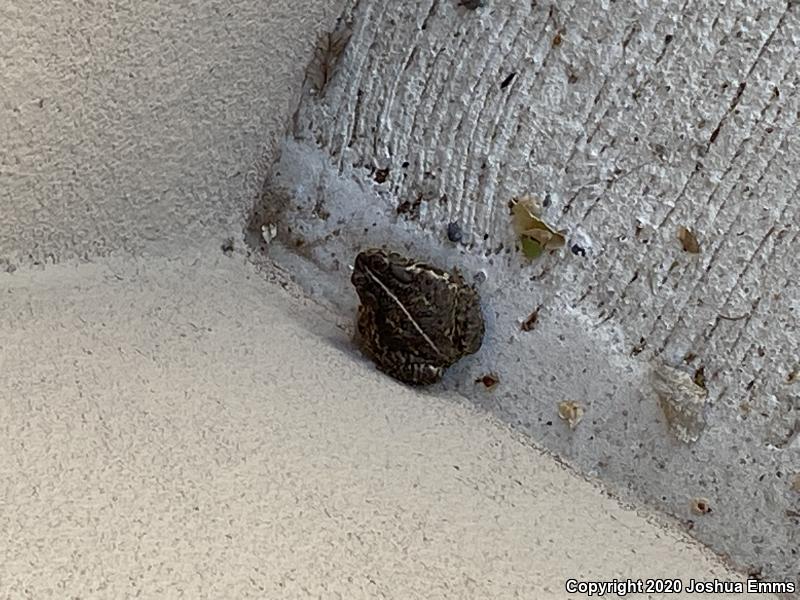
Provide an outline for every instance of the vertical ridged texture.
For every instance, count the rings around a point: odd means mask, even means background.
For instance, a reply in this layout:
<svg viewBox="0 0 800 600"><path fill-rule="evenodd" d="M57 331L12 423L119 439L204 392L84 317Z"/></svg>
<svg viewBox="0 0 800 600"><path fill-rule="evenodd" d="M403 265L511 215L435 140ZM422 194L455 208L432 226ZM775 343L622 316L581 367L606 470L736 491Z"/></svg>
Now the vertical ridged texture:
<svg viewBox="0 0 800 600"><path fill-rule="evenodd" d="M514 196L530 193L549 200L544 219L566 232L568 250L536 260L505 294L523 297L544 289L601 327L620 328L633 361L652 361L688 372L709 390L709 423L730 446L717 458L710 447L688 451L702 481L702 461L730 461L725 475L734 483L736 469L746 469L754 487L768 477L763 497L753 498L754 512L772 511L773 534L784 540L765 561L772 573L798 573L800 494L788 491L790 473L800 472L800 239L800 96L800 3L783 1L541 2L489 2L473 11L444 0L400 3L360 0L347 16L354 32L339 68L322 94L305 96L297 116L296 138L318 144L342 175L372 184L377 195L395 202L399 219L410 221L431 238L456 221L463 231L462 249L514 271L520 268L507 204ZM739 562L765 552L757 534L724 534L738 539ZM685 252L677 235L682 226L696 234L700 253ZM748 499L735 500L746 515Z"/></svg>
<svg viewBox="0 0 800 600"><path fill-rule="evenodd" d="M306 101L300 111L301 135L311 135L344 168L389 171L381 189L391 191L403 216L429 231L456 220L462 227L465 242L477 252L493 253L514 246L507 205L514 196L529 193L552 197L551 223L570 232L570 245L580 235L592 241L591 268L581 269L576 280L562 281L556 265L543 261L544 278L563 285L572 302L595 307L600 317L612 317L651 349L676 355L725 346L725 355L713 354L707 372L740 363L757 350L759 328L783 317L782 337L769 341L777 350L762 358L749 395L762 391L771 376L788 375L798 359L797 301L799 195L798 146L800 8L782 2L732 3L653 3L645 10L630 3L603 1L588 3L494 3L472 12L452 2L359 3L353 13L354 31L345 60L320 101ZM679 226L688 226L700 238L700 255L683 253L676 235ZM766 281L774 293L762 294Z"/></svg>

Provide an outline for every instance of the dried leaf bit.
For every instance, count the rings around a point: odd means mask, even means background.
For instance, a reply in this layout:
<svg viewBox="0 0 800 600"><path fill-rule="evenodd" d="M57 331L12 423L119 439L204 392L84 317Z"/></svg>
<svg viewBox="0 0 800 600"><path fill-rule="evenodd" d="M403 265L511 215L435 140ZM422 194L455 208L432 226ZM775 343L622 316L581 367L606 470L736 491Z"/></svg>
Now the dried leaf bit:
<svg viewBox="0 0 800 600"><path fill-rule="evenodd" d="M700 366L695 372L693 377L693 381L696 385L704 390L707 390L705 372L703 366Z"/></svg>
<svg viewBox="0 0 800 600"><path fill-rule="evenodd" d="M666 418L668 427L674 436L680 441L687 444L696 443L706 426L705 409L708 393L705 389L697 385L692 376L685 372L662 364L654 364L651 373L651 381L661 408Z"/></svg>
<svg viewBox="0 0 800 600"><path fill-rule="evenodd" d="M308 68L307 75L312 85L318 93L322 92L330 79L337 63L348 43L352 33L349 28L345 27L331 33L324 33L315 50L314 58Z"/></svg>
<svg viewBox="0 0 800 600"><path fill-rule="evenodd" d="M576 403L572 401L564 401L558 404L558 413L560 418L568 422L570 429L575 429L583 417L584 409Z"/></svg>
<svg viewBox="0 0 800 600"><path fill-rule="evenodd" d="M681 243L684 251L694 254L700 254L700 248L699 243L695 234L684 226L680 226L678 229L677 238Z"/></svg>
<svg viewBox="0 0 800 600"><path fill-rule="evenodd" d="M543 251L557 249L565 246L565 236L563 232L556 231L544 222L539 216L541 212L541 206L537 199L530 196L524 196L511 201L512 221L516 235L520 238L522 250L527 258L534 259L541 255Z"/></svg>
<svg viewBox="0 0 800 600"><path fill-rule="evenodd" d="M539 306L528 316L526 320L522 322L521 327L522 331L528 332L534 329L535 326L538 321L539 313L541 306Z"/></svg>

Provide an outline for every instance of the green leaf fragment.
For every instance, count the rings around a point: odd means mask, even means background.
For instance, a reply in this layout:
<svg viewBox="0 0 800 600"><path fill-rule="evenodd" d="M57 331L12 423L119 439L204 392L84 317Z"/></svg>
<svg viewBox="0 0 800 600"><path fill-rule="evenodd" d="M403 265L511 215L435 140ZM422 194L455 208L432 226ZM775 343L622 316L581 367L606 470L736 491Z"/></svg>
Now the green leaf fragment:
<svg viewBox="0 0 800 600"><path fill-rule="evenodd" d="M515 231L519 237L524 255L531 260L538 257L546 250L553 250L565 246L565 237L563 232L556 231L539 218L540 206L535 198L528 196L524 196L513 201L512 208L512 220Z"/></svg>
<svg viewBox="0 0 800 600"><path fill-rule="evenodd" d="M523 254L529 259L537 259L543 252L543 248L540 243L528 237L522 236L520 240Z"/></svg>

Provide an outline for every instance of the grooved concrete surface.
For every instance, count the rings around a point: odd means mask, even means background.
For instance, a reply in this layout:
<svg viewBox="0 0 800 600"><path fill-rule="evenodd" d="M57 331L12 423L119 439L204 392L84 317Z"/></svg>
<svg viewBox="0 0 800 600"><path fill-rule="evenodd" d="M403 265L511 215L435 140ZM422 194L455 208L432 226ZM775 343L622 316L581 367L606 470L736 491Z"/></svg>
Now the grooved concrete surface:
<svg viewBox="0 0 800 600"><path fill-rule="evenodd" d="M55 262L68 257L91 257L121 249L138 250L157 240L192 237L210 231L237 229L261 188L266 171L291 114L302 79L302 67L320 32L341 9L336 0L271 0L263 2L196 1L175 3L154 0L111 2L64 1L0 3L0 267Z"/></svg>
<svg viewBox="0 0 800 600"><path fill-rule="evenodd" d="M800 291L800 182L799 3L775 0L751 2L505 2L487 0L475 11L446 0L399 3L361 0L346 13L354 34L322 94L309 88L269 185L259 222L279 222L277 238L322 268L319 273L289 255L280 258L305 275L306 288L352 315L347 268L360 246L382 244L478 275L490 329L482 352L457 367L446 382L589 473L598 475L624 496L649 502L681 520L691 533L748 570L774 577L797 577L800 572ZM567 248L528 265L515 250L507 202L528 192L545 200L544 220L566 231ZM558 419L555 406L563 400L579 401L587 413L574 432ZM694 231L700 254L685 253L676 235L680 226ZM490 370L499 375L501 384L490 393L472 382ZM690 508L695 498L707 498L712 512L698 517ZM519 324L538 308L539 317L535 330L522 333ZM459 224L463 240L449 243L445 234L449 223ZM680 426L688 426L697 443L687 443Z"/></svg>
<svg viewBox="0 0 800 600"><path fill-rule="evenodd" d="M214 240L155 259L113 258L100 263L0 274L0 586L1 598L129 598L453 598L583 598L563 591L566 578L606 581L616 577L742 580L686 536L660 527L620 505L455 396L428 395L397 385L354 356L346 334L335 327L330 315L268 283L241 255L224 256ZM775 598L769 594L718 594L715 598ZM645 595L641 598L697 598L695 594Z"/></svg>

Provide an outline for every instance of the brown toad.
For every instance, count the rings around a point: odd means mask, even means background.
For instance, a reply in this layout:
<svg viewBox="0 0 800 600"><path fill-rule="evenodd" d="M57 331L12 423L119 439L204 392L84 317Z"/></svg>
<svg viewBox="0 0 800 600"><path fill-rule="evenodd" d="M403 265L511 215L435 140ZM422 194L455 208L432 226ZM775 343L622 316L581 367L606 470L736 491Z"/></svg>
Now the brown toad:
<svg viewBox="0 0 800 600"><path fill-rule="evenodd" d="M358 254L351 279L360 299L357 326L358 340L362 349L375 363L380 370L400 381L412 385L427 385L440 380L444 370L465 356L477 352L482 343L485 327L478 292L467 284L457 269L449 273L425 263L406 258L399 254L378 249L367 249Z"/></svg>

